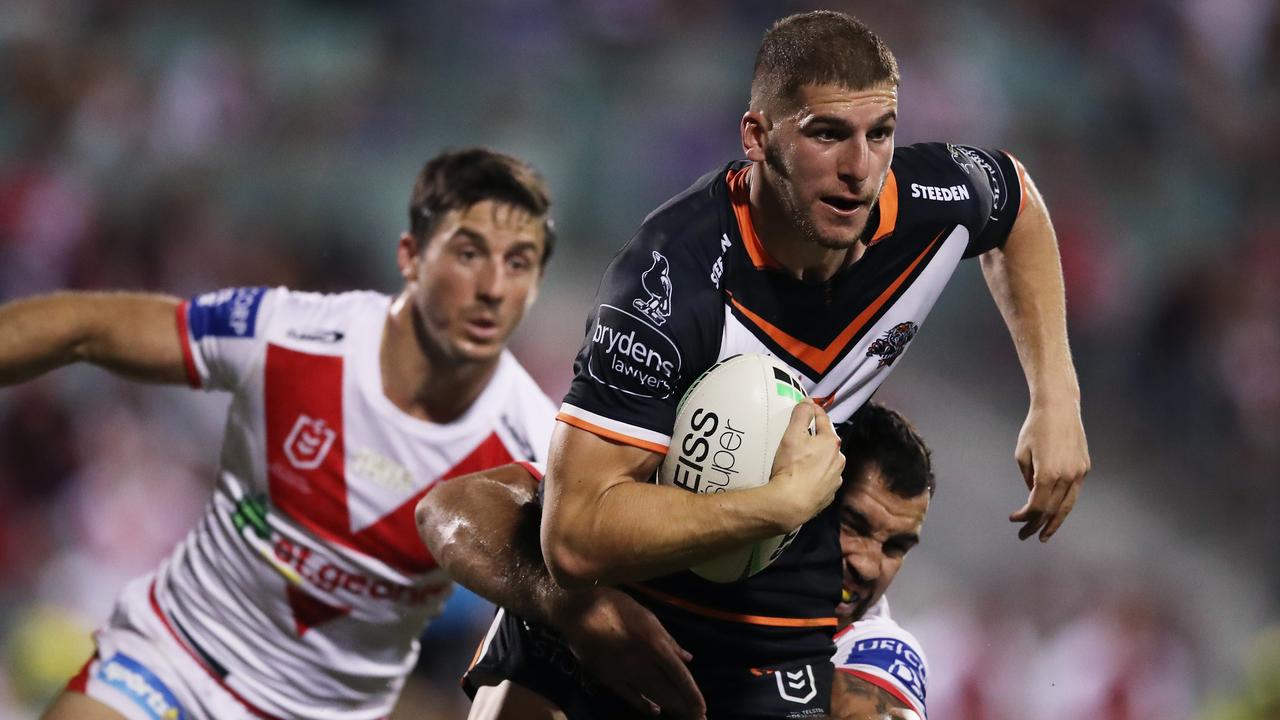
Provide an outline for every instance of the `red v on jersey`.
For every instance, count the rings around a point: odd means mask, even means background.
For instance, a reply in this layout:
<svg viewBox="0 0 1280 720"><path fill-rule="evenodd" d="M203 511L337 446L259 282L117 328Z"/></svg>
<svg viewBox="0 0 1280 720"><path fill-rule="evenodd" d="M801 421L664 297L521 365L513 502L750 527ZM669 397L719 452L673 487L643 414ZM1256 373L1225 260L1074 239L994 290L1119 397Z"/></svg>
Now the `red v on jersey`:
<svg viewBox="0 0 1280 720"><path fill-rule="evenodd" d="M512 458L496 434L491 433L470 454L438 478L413 478L425 487L372 524L356 532L352 530L345 465L343 398L343 357L309 354L271 344L267 347L264 386L266 453L271 505L320 536L376 558L404 572L417 573L433 570L437 565L419 539L414 522L414 507L435 482L511 462Z"/></svg>
<svg viewBox="0 0 1280 720"><path fill-rule="evenodd" d="M337 607L324 602L311 595L304 590L293 585L286 585L286 592L287 600L293 612L296 633L300 636L312 627L333 619L350 613L351 607Z"/></svg>

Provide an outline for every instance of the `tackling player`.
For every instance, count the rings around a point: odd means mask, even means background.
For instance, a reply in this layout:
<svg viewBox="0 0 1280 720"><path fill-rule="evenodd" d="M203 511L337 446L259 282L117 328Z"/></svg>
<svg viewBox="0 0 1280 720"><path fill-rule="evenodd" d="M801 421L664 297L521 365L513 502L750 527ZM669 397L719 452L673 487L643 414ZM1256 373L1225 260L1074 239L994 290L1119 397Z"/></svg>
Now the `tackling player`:
<svg viewBox="0 0 1280 720"><path fill-rule="evenodd" d="M694 378L720 359L742 352L767 352L786 363L837 423L849 417L889 375L963 257L978 257L1021 360L1032 402L1015 451L1030 493L1026 504L1010 516L1022 536L1052 537L1075 503L1089 460L1079 407L1079 390L1067 343L1062 276L1056 240L1043 200L1024 168L1006 152L953 144L927 143L894 149L899 73L893 54L865 25L842 13L819 11L784 18L767 31L757 56L749 106L738 127L746 159L711 172L651 214L604 275L553 440L541 527L542 550L553 577L563 585L619 584L648 607L695 660L690 667L713 715L774 716L824 712L837 600L837 516L828 507L839 482L840 460L824 413L809 402L798 407L769 483L742 492L705 494L647 483L669 446L677 402ZM791 531L807 523L797 539L766 573L732 584L710 583L685 570L732 548ZM817 701L769 705L777 696L770 674L751 673L750 668L812 676ZM819 430L812 438L804 430L815 416Z"/></svg>
<svg viewBox="0 0 1280 720"><path fill-rule="evenodd" d="M135 379L230 392L232 397L213 496L202 519L158 569L126 586L108 623L96 632L96 653L45 713L46 720L306 718L369 720L388 716L418 653L417 637L449 593L451 583L413 533L413 508L440 480L517 460L544 459L555 408L504 346L534 297L553 243L546 186L521 160L483 149L444 153L425 164L410 200L410 229L398 239L397 261L404 288L395 298L369 291L324 295L260 288L227 289L184 301L166 296L125 293L59 293L0 306L0 384L15 384L71 362L86 361Z"/></svg>
<svg viewBox="0 0 1280 720"><path fill-rule="evenodd" d="M683 666L685 655L649 612L618 591L597 588L567 591L555 585L540 560L537 533L538 503L535 498L541 472L527 464L500 468L455 480L424 498L418 508L419 531L434 556L457 581L503 606L462 684L474 700L471 719L619 717L629 712L596 683L602 683L641 712L652 711L651 702L680 714L697 715L696 693ZM929 452L922 439L898 413L871 401L838 429L846 464L838 506L844 594L835 614L841 620L833 662L839 670L833 687L832 716L844 720L879 720L892 710L909 710L925 718L926 663L917 641L890 618L885 594L907 554L917 544L935 484ZM773 674L780 698L795 679Z"/></svg>

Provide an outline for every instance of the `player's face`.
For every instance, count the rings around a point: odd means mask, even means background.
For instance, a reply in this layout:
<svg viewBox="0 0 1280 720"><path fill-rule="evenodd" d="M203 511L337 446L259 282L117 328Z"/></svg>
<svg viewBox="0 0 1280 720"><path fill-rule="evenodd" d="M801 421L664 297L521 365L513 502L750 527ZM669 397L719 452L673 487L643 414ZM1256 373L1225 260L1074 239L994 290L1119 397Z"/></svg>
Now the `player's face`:
<svg viewBox="0 0 1280 720"><path fill-rule="evenodd" d="M895 577L908 551L917 544L929 503L928 492L913 498L904 498L890 491L885 485L881 470L872 463L865 463L856 470L858 477L848 479L849 485L841 500L841 549L843 557L843 580L846 600L839 604L836 611L842 620L858 619L876 602L880 599Z"/></svg>
<svg viewBox="0 0 1280 720"><path fill-rule="evenodd" d="M412 252L413 239L406 235L401 241L400 264L425 342L434 350L453 362L491 361L497 357L536 295L546 240L543 219L513 205L486 200L462 210L448 212L420 252Z"/></svg>
<svg viewBox="0 0 1280 720"><path fill-rule="evenodd" d="M838 85L804 85L797 91L798 110L775 120L767 134L764 147L764 178L772 187L782 207L801 236L827 249L842 250L852 247L868 230L868 218L882 188L893 156L898 90L891 84L853 91Z"/></svg>

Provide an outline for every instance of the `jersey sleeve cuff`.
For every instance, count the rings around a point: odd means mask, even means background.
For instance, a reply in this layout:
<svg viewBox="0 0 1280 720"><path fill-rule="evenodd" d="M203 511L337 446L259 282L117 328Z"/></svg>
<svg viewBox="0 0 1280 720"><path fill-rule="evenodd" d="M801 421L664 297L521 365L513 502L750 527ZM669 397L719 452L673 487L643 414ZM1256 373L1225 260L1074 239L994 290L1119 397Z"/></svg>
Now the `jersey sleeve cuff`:
<svg viewBox="0 0 1280 720"><path fill-rule="evenodd" d="M201 375L197 366L190 335L188 320L189 301L184 301L177 307L175 319L179 335L187 381L190 386L197 389L202 387Z"/></svg>
<svg viewBox="0 0 1280 720"><path fill-rule="evenodd" d="M564 403L556 417L558 421L591 433L608 440L666 455L670 442L670 436L659 433L609 418L569 404Z"/></svg>

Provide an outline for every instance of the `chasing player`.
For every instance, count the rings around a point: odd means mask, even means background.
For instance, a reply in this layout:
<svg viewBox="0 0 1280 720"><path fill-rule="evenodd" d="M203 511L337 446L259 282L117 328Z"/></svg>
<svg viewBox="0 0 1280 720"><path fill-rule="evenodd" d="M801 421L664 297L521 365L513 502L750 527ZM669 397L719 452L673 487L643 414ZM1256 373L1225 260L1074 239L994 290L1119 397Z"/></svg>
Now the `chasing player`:
<svg viewBox="0 0 1280 720"><path fill-rule="evenodd" d="M410 201L410 230L400 236L396 260L405 286L395 298L369 291L324 295L260 288L227 289L190 299L127 293L61 293L0 306L0 383L13 384L75 361L91 362L131 378L231 392L232 398L214 494L202 519L158 569L126 586L108 623L96 633L97 652L44 715L47 720L314 718L362 720L387 717L418 654L417 637L450 592L450 581L415 536L412 512L418 500L442 479L518 460L544 458L555 409L504 346L534 297L553 243L546 185L524 162L482 148L442 154L424 165Z"/></svg>
<svg viewBox="0 0 1280 720"><path fill-rule="evenodd" d="M1019 537L1051 538L1071 510L1089 466L1077 382L1067 343L1062 276L1055 237L1044 202L1023 167L1006 152L938 142L894 149L899 75L894 55L865 25L842 13L819 11L783 18L768 31L757 55L749 109L740 120L740 136L747 159L714 171L652 213L606 271L553 439L541 526L542 549L553 578L569 588L601 583L621 586L651 609L694 660L690 666L713 716L781 716L825 713L838 589L837 514L829 502L839 484L839 459L826 415L836 422L849 418L895 367L962 258L978 256L1022 362L1032 403L1015 454L1031 493L1010 519L1022 524ZM770 353L791 366L826 412L809 403L799 406L782 444L792 462L777 462L770 483L737 493L703 494L647 483L669 446L677 402L691 381L718 360L742 352ZM712 584L684 570L736 546L792 531L804 524L798 538L767 573L733 584ZM816 690L805 704L778 700L771 673L800 671ZM804 431L816 417L818 432L812 438Z"/></svg>
<svg viewBox="0 0 1280 720"><path fill-rule="evenodd" d="M642 713L651 709L650 701L697 703L680 650L652 616L627 596L612 590L588 589L565 591L554 584L540 561L536 526L539 507L535 498L540 471L527 463L496 469L452 481L423 499L418 508L419 532L435 557L456 580L502 606L463 684L474 700L471 719L620 717L635 712L619 704L620 698ZM835 611L840 623L833 662L843 671L835 676L832 717L851 720L880 719L893 710L909 710L925 718L926 663L917 641L890 618L885 594L908 552L916 545L935 485L929 452L922 439L898 413L872 402L865 405L838 429L846 465L838 508L843 569L842 599ZM795 681L809 679L772 675L780 696ZM616 691L616 696L605 694L601 682ZM594 613L583 620L584 607Z"/></svg>

